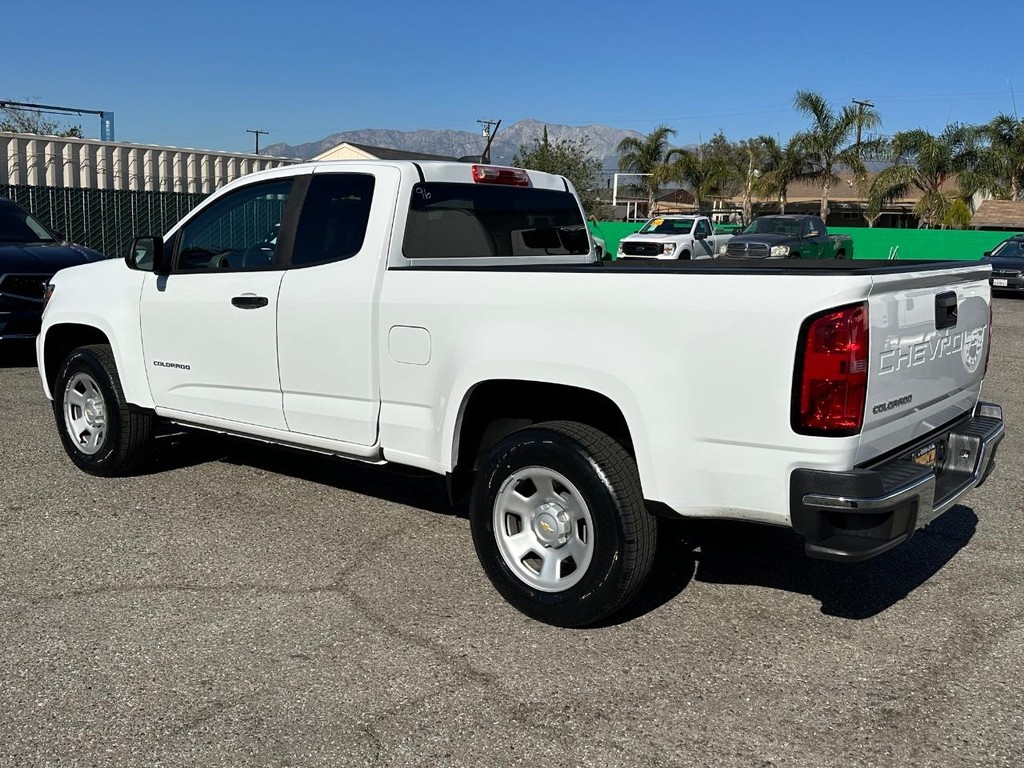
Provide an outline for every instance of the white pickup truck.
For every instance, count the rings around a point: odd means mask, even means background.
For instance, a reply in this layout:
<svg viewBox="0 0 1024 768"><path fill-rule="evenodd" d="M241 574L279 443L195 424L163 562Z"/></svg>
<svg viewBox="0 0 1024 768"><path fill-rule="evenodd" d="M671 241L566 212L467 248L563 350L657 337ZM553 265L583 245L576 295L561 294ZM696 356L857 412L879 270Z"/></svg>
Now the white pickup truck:
<svg viewBox="0 0 1024 768"><path fill-rule="evenodd" d="M652 567L658 515L737 519L790 527L803 536L810 556L846 560L870 558L903 542L985 479L1003 432L1001 409L979 400L989 350L990 300L987 266L865 261L596 262L576 193L565 179L544 173L461 163L379 162L308 163L254 174L228 184L162 237L140 238L125 259L63 269L52 279L37 348L41 376L64 448L77 467L100 476L129 474L145 460L159 420L368 462L410 465L448 476L453 492L470 491L469 515L474 543L485 572L503 596L527 615L556 625L581 626L602 620L634 597Z"/></svg>
<svg viewBox="0 0 1024 768"><path fill-rule="evenodd" d="M730 234L715 234L712 221L705 215L666 215L650 219L635 233L620 240L617 253L618 259L638 258L672 260L689 260L714 258L734 236Z"/></svg>

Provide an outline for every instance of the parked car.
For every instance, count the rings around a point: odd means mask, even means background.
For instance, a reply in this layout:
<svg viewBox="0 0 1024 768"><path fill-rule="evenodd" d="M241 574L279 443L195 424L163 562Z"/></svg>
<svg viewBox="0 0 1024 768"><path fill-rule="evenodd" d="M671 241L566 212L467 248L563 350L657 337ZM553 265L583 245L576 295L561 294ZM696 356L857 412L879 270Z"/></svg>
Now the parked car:
<svg viewBox="0 0 1024 768"><path fill-rule="evenodd" d="M728 242L727 247L718 249L721 257L736 258L844 259L853 257L853 241L848 235L829 235L822 219L818 216L802 215L771 215L758 217Z"/></svg>
<svg viewBox="0 0 1024 768"><path fill-rule="evenodd" d="M445 476L454 497L468 497L469 526L480 563L499 593L522 612L552 624L578 626L600 621L635 597L654 565L658 515L734 519L788 527L803 536L808 555L835 560L862 561L900 545L987 477L1004 430L999 405L979 402L990 339L989 267L971 262L840 262L823 271L797 261L596 261L575 190L563 176L456 162L345 162L300 164L247 175L219 189L162 237L140 238L125 259L65 269L55 276L36 347L41 379L63 447L76 467L98 476L127 475L143 465L161 421L373 463L410 466ZM437 578L458 578L447 559Z"/></svg>
<svg viewBox="0 0 1024 768"><path fill-rule="evenodd" d="M51 230L36 219L20 205L6 198L0 198L0 340L34 338L39 331L45 291L50 278L58 271L66 267L102 260L103 255L93 250L65 242L63 236Z"/></svg>
<svg viewBox="0 0 1024 768"><path fill-rule="evenodd" d="M991 265L992 269L990 284L995 291L1024 291L1024 233L1014 235L998 244L993 250L984 254L982 261Z"/></svg>
<svg viewBox="0 0 1024 768"><path fill-rule="evenodd" d="M717 251L728 243L732 236L728 234L715 234L711 220L705 215L664 215L648 220L639 231L620 240L617 254L618 258L647 258L685 260L714 258Z"/></svg>

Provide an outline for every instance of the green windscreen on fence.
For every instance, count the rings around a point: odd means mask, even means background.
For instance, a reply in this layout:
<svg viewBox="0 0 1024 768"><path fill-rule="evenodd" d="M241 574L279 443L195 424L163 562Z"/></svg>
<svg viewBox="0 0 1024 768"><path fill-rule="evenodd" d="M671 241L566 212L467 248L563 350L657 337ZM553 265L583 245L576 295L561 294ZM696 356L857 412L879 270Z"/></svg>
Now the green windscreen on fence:
<svg viewBox="0 0 1024 768"><path fill-rule="evenodd" d="M855 258L884 259L892 257L905 260L976 260L1013 233L1007 232L964 230L889 229L881 228L829 228L830 233L848 235L853 238Z"/></svg>
<svg viewBox="0 0 1024 768"><path fill-rule="evenodd" d="M1014 233L993 231L862 228L829 228L830 234L849 235L853 239L855 259L944 260L975 260ZM617 251L618 241L640 229L642 222L590 222L592 232L605 240L608 253L614 255Z"/></svg>

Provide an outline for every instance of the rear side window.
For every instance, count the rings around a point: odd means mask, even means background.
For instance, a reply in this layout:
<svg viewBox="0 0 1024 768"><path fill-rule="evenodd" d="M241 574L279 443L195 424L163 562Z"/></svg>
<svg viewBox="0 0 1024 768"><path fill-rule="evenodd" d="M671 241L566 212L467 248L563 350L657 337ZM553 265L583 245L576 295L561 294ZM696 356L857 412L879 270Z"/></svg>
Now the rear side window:
<svg viewBox="0 0 1024 768"><path fill-rule="evenodd" d="M297 229L291 262L294 267L342 260L355 255L361 248L365 238L375 182L373 175L348 173L320 173L313 176L304 201Z"/></svg>
<svg viewBox="0 0 1024 768"><path fill-rule="evenodd" d="M410 258L454 258L563 255L586 254L590 249L590 239L576 198L570 193L551 190L483 184L439 183L419 183L413 189L403 247L403 254Z"/></svg>

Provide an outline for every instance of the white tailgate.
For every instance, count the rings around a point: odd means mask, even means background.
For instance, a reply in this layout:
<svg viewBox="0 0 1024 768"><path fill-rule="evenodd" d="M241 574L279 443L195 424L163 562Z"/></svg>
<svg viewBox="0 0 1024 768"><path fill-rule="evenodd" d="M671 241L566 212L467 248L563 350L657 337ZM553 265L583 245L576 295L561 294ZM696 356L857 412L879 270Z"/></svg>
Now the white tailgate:
<svg viewBox="0 0 1024 768"><path fill-rule="evenodd" d="M870 355L865 418L857 461L861 463L911 442L974 408L980 393L989 341L990 303L989 268L973 266L875 276L869 297ZM952 327L937 329L948 310L937 309L937 297L955 292L956 322Z"/></svg>

